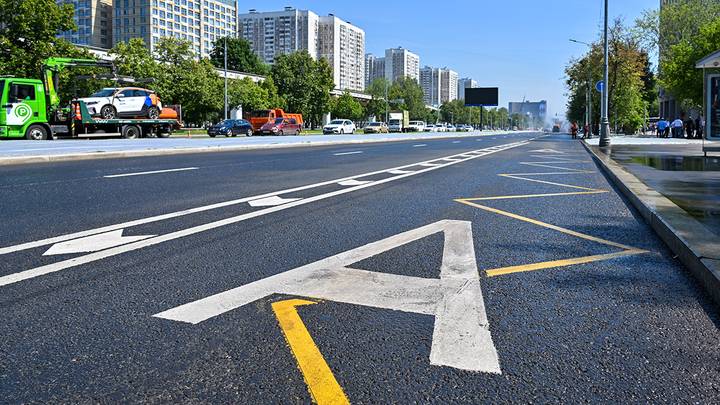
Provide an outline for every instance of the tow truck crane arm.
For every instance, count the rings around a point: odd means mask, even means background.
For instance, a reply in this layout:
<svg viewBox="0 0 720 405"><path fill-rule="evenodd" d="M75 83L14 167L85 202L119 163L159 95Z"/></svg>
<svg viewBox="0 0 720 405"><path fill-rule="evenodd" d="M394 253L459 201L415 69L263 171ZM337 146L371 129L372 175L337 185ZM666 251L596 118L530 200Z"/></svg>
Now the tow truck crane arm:
<svg viewBox="0 0 720 405"><path fill-rule="evenodd" d="M59 78L58 73L68 68L83 67L96 67L109 69L113 75L116 75L116 68L112 62L99 60L87 59L63 58L49 58L44 63L42 67L42 76L43 82L48 99L48 105L51 110L56 110L60 102L57 92L59 85Z"/></svg>

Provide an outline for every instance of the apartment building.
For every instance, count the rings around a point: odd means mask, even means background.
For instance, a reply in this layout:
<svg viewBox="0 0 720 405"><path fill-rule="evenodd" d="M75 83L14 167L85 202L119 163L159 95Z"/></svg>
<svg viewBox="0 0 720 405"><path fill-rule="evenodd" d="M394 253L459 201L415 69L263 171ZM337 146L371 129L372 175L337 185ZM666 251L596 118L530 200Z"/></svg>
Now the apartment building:
<svg viewBox="0 0 720 405"><path fill-rule="evenodd" d="M365 58L365 82L366 88L376 79L385 77L385 57L377 57L372 54L367 54Z"/></svg>
<svg viewBox="0 0 720 405"><path fill-rule="evenodd" d="M227 36L235 36L237 31L237 11L236 0L114 0L113 42L126 42L133 38L142 38L152 51L162 37L172 37L189 41L194 52L200 57L207 57L212 50L212 44L215 39Z"/></svg>
<svg viewBox="0 0 720 405"><path fill-rule="evenodd" d="M58 4L72 4L75 10L73 18L78 30L62 32L59 36L69 41L74 44L108 49L113 46L112 32L112 22L113 18L112 7L113 5L112 0L57 0Z"/></svg>
<svg viewBox="0 0 720 405"><path fill-rule="evenodd" d="M458 99L458 74L454 71L447 68L435 68L427 66L420 70L420 84L423 90L425 103L431 106L439 106L447 102Z"/></svg>
<svg viewBox="0 0 720 405"><path fill-rule="evenodd" d="M325 58L332 66L336 89L342 90L364 91L366 81L365 46L365 31L331 14L321 17L309 10L297 10L288 6L284 10L272 12L259 12L254 9L238 16L239 32L240 36L248 40L255 53L268 64L272 64L278 56L303 50L308 52L313 58Z"/></svg>
<svg viewBox="0 0 720 405"><path fill-rule="evenodd" d="M386 49L384 61L385 69L385 76L388 81L393 82L403 77L409 77L419 82L420 78L420 60L419 56L399 46L399 48Z"/></svg>
<svg viewBox="0 0 720 405"><path fill-rule="evenodd" d="M463 78L458 80L458 89L457 98L461 100L465 100L465 89L471 88L475 88L479 87L477 82L471 78Z"/></svg>

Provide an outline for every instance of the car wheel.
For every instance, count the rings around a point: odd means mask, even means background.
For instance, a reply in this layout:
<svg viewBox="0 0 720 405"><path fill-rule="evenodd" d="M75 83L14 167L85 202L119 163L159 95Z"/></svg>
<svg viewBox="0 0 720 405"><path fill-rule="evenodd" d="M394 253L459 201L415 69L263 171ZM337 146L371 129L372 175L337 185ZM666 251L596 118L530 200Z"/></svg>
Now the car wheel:
<svg viewBox="0 0 720 405"><path fill-rule="evenodd" d="M116 118L117 114L117 112L114 106L110 105L106 105L101 108L100 113L100 117L103 119L112 119Z"/></svg>
<svg viewBox="0 0 720 405"><path fill-rule="evenodd" d="M31 125L27 130L25 135L26 139L31 140L46 140L48 135L46 128L40 125Z"/></svg>
<svg viewBox="0 0 720 405"><path fill-rule="evenodd" d="M285 131L281 130L278 132L278 136L284 136L284 132Z"/></svg>
<svg viewBox="0 0 720 405"><path fill-rule="evenodd" d="M339 134L342 135L344 134L344 130L342 129L340 129Z"/></svg>
<svg viewBox="0 0 720 405"><path fill-rule="evenodd" d="M160 115L160 111L158 107L156 106L150 106L147 110L147 117L150 119L154 120L158 119Z"/></svg>
<svg viewBox="0 0 720 405"><path fill-rule="evenodd" d="M124 127L123 125L121 132L121 136L126 139L135 139L141 137L141 131L139 127L134 125L125 125Z"/></svg>
<svg viewBox="0 0 720 405"><path fill-rule="evenodd" d="M226 137L230 137L233 136L232 130L228 130L226 133Z"/></svg>
<svg viewBox="0 0 720 405"><path fill-rule="evenodd" d="M297 131L296 129L295 136L299 136L301 132L299 129Z"/></svg>
<svg viewBox="0 0 720 405"><path fill-rule="evenodd" d="M252 129L248 129L246 132L246 137L252 137L253 135L254 134Z"/></svg>
<svg viewBox="0 0 720 405"><path fill-rule="evenodd" d="M214 134L208 134L209 137L214 138L217 136Z"/></svg>

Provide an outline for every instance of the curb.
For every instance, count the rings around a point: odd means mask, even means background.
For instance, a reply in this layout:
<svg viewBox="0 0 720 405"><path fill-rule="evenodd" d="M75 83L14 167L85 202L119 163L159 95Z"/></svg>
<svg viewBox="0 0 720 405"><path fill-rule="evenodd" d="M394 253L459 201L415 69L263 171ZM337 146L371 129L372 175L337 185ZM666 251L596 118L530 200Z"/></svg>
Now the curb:
<svg viewBox="0 0 720 405"><path fill-rule="evenodd" d="M311 141L288 144L274 144L214 146L167 148L120 151L107 152L103 151L49 155L22 156L0 157L0 166L41 163L76 161L101 159L142 157L172 155L204 153L248 151L253 150L282 149L305 147L313 147L370 144L447 139L456 139L502 135L510 132L497 134L452 135L425 137L412 137L395 139L391 138L382 139L331 141Z"/></svg>
<svg viewBox="0 0 720 405"><path fill-rule="evenodd" d="M720 305L720 243L717 236L666 197L645 184L605 154L594 150L595 146L589 146L583 141L583 145L615 185L639 212L645 221L657 234L677 257L700 282L716 304Z"/></svg>

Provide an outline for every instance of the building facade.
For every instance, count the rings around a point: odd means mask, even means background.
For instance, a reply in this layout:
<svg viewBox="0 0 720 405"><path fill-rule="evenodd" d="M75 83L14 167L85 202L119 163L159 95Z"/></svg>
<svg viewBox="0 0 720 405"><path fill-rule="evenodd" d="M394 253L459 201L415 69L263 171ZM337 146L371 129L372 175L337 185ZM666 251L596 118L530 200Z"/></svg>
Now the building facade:
<svg viewBox="0 0 720 405"><path fill-rule="evenodd" d="M133 38L142 38L153 52L162 37L172 37L189 41L192 49L198 57L207 57L212 50L212 44L215 39L227 36L235 36L237 31L237 9L236 0L114 0L113 43L126 42Z"/></svg>
<svg viewBox="0 0 720 405"><path fill-rule="evenodd" d="M254 9L238 16L239 35L250 42L251 48L265 63L273 64L278 56L299 51L307 51L313 59L325 58L333 69L334 80L337 90L364 91L366 82L365 43L365 34L363 30L331 14L321 17L309 10L297 10L288 6L284 10L273 12L259 12Z"/></svg>
<svg viewBox="0 0 720 405"><path fill-rule="evenodd" d="M532 102L528 101L522 102L509 102L508 109L510 115L519 114L524 116L528 116L535 122L545 122L547 117L547 101L543 100L538 102Z"/></svg>
<svg viewBox="0 0 720 405"><path fill-rule="evenodd" d="M478 82L470 78L463 78L458 80L458 89L457 98L461 100L465 100L465 89L472 88L477 88L478 86Z"/></svg>
<svg viewBox="0 0 720 405"><path fill-rule="evenodd" d="M366 88L376 79L385 77L385 57L377 57L372 54L366 54L365 61L365 82Z"/></svg>
<svg viewBox="0 0 720 405"><path fill-rule="evenodd" d="M444 103L456 100L458 96L458 74L453 70L446 68L434 68L426 65L420 72L420 84L423 90L425 103L430 106L438 107Z"/></svg>
<svg viewBox="0 0 720 405"><path fill-rule="evenodd" d="M392 83L393 82L401 78L406 77L413 79L418 82L420 81L420 60L419 56L401 47L400 48L386 49L384 61L385 69L385 78Z"/></svg>
<svg viewBox="0 0 720 405"><path fill-rule="evenodd" d="M57 0L57 4L71 4L74 8L74 21L78 28L74 31L63 32L58 36L78 45L89 46L108 49L113 46L112 29L113 16L112 9L113 7L112 0Z"/></svg>
<svg viewBox="0 0 720 405"><path fill-rule="evenodd" d="M452 70L445 68L440 69L441 78L440 93L440 104L456 100L458 99L458 73Z"/></svg>

